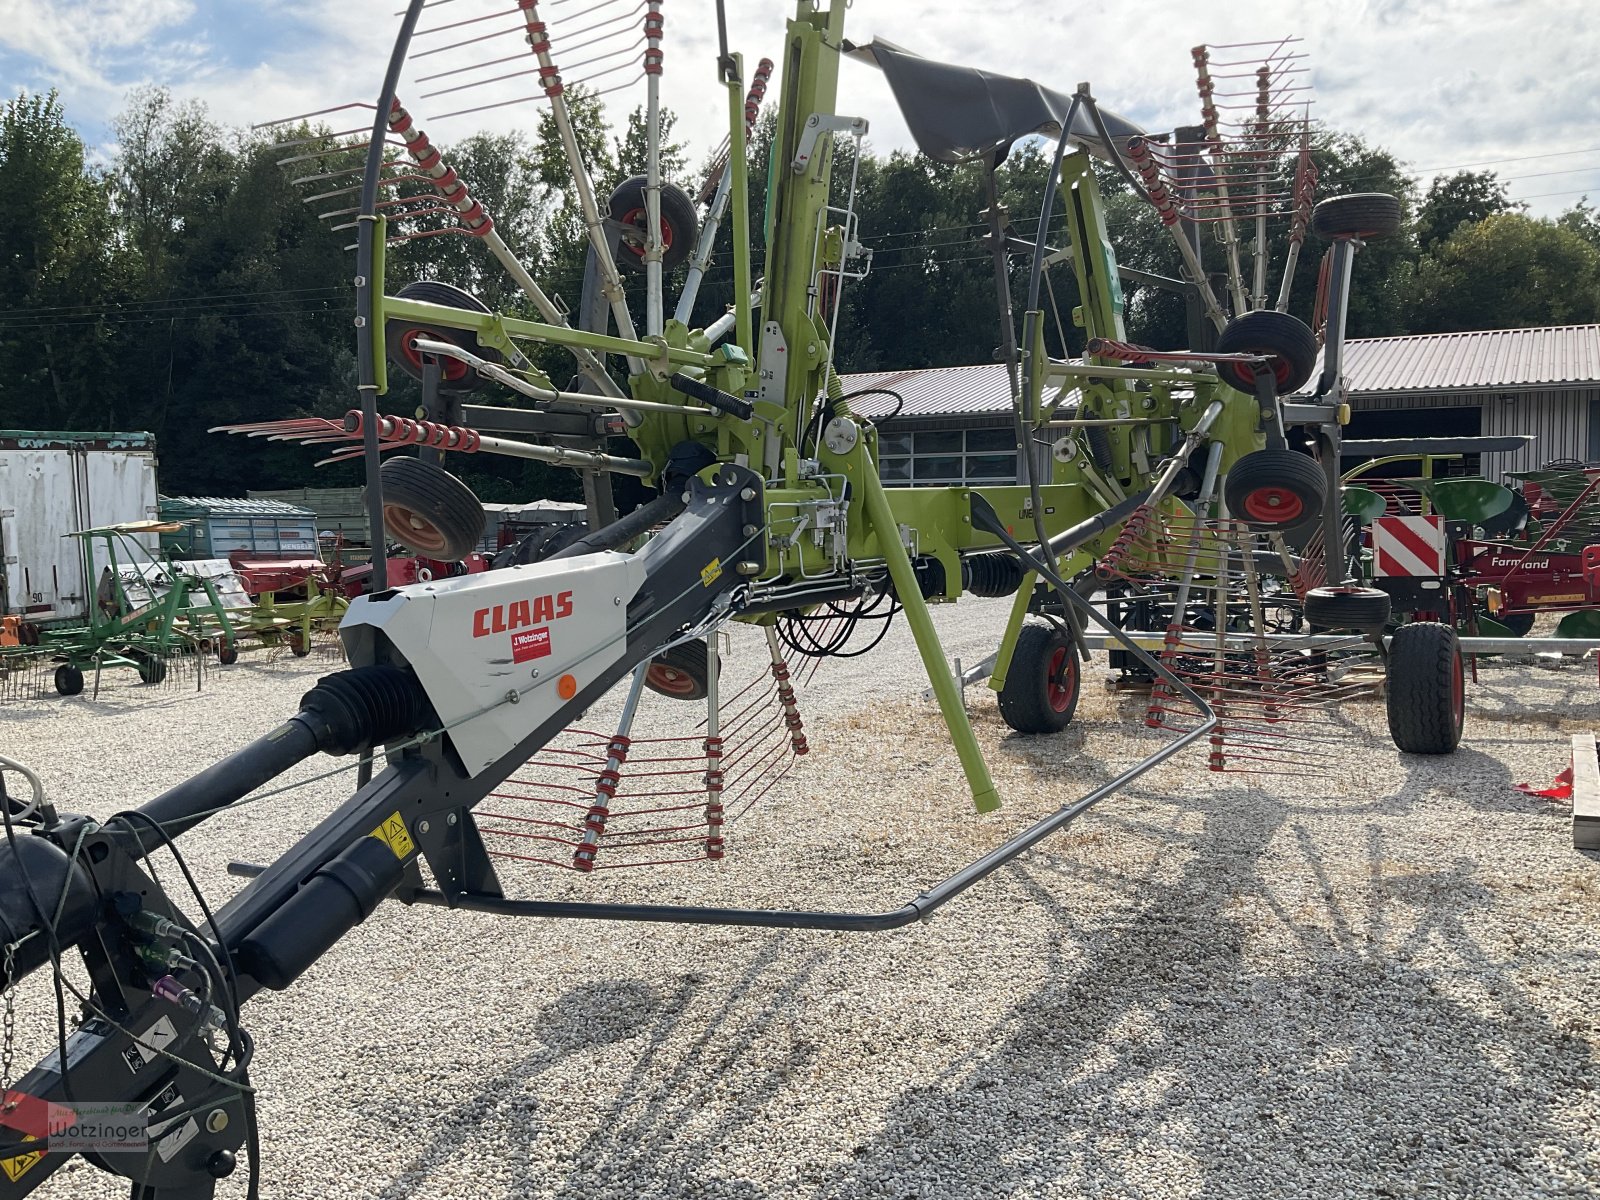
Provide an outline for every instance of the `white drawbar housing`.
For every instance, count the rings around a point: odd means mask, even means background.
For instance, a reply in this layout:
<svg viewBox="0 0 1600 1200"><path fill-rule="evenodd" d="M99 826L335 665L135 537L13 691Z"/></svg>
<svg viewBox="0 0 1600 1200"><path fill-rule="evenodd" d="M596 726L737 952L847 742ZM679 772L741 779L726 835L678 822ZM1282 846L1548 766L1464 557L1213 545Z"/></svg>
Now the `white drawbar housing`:
<svg viewBox="0 0 1600 1200"><path fill-rule="evenodd" d="M339 628L352 666L375 663L381 640L413 669L467 771L475 776L518 744L625 652L628 606L646 578L641 557L609 551L390 589L354 600Z"/></svg>

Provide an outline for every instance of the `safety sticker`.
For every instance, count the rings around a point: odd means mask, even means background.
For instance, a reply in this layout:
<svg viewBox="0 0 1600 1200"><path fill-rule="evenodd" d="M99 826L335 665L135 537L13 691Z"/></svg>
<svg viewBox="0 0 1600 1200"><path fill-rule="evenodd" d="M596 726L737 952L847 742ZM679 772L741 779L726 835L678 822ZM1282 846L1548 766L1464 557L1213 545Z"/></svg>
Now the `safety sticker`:
<svg viewBox="0 0 1600 1200"><path fill-rule="evenodd" d="M182 1106L184 1098L174 1085L169 1085L146 1107L148 1134L154 1140L156 1152L163 1162L170 1162L179 1151L199 1134L199 1124L193 1115L181 1120L181 1124L176 1120L157 1120L160 1113Z"/></svg>
<svg viewBox="0 0 1600 1200"><path fill-rule="evenodd" d="M369 835L384 841L397 858L403 859L412 854L415 848L401 815L397 810Z"/></svg>
<svg viewBox="0 0 1600 1200"><path fill-rule="evenodd" d="M700 574L703 587L708 587L720 577L723 572L720 558L713 558L702 570Z"/></svg>
<svg viewBox="0 0 1600 1200"><path fill-rule="evenodd" d="M122 1051L122 1056L131 1071L136 1073L158 1056L158 1052L176 1040L177 1031L172 1019L163 1015L131 1045Z"/></svg>
<svg viewBox="0 0 1600 1200"><path fill-rule="evenodd" d="M0 1160L0 1168L11 1182L16 1183L44 1157L44 1151L40 1150L27 1153ZM30 1134L21 1139L23 1142L36 1141L36 1137Z"/></svg>

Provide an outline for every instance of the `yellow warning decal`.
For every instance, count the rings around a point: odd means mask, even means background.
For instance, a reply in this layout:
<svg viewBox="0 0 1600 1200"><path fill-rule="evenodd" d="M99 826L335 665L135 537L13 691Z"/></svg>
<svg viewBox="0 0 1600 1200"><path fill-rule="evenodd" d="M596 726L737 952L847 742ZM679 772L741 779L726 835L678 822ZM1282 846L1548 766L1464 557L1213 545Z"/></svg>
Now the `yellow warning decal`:
<svg viewBox="0 0 1600 1200"><path fill-rule="evenodd" d="M722 566L719 558L713 558L702 570L700 574L703 587L708 587L719 578L722 573Z"/></svg>
<svg viewBox="0 0 1600 1200"><path fill-rule="evenodd" d="M16 1183L44 1157L44 1151L40 1150L0 1160L0 1167L11 1182ZM28 1135L21 1139L25 1142L37 1140L36 1135Z"/></svg>
<svg viewBox="0 0 1600 1200"><path fill-rule="evenodd" d="M398 809L369 835L384 841L397 858L404 859L414 852L415 846Z"/></svg>

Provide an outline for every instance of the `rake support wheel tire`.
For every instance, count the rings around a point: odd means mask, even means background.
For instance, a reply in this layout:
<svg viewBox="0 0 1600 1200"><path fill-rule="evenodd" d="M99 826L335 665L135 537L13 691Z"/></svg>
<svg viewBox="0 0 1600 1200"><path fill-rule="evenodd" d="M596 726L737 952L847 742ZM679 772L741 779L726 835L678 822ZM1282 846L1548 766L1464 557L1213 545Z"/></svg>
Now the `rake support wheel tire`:
<svg viewBox="0 0 1600 1200"><path fill-rule="evenodd" d="M1009 727L1020 733L1053 733L1061 731L1071 722L1081 692L1081 661L1069 638L1053 625L1025 624L1020 632L1005 683L998 695L999 712Z"/></svg>
<svg viewBox="0 0 1600 1200"><path fill-rule="evenodd" d="M699 239L698 218L693 200L682 189L673 184L662 182L660 194L660 213L663 271L670 271L686 262ZM612 220L635 229L640 239L624 241L617 256L619 268L643 272L644 237L646 216L646 177L641 175L626 180L615 189L609 200L608 211Z"/></svg>
<svg viewBox="0 0 1600 1200"><path fill-rule="evenodd" d="M1329 629L1347 629L1365 633L1378 632L1386 626L1391 612L1391 600L1388 594L1380 589L1348 586L1330 586L1309 589L1303 603L1303 612L1308 624Z"/></svg>
<svg viewBox="0 0 1600 1200"><path fill-rule="evenodd" d="M238 661L239 651L236 645L231 641L223 640L218 647L218 663L224 666L232 665Z"/></svg>
<svg viewBox="0 0 1600 1200"><path fill-rule="evenodd" d="M285 641L292 655L298 658L307 657L311 651L311 638L298 630L294 630L287 635Z"/></svg>
<svg viewBox="0 0 1600 1200"><path fill-rule="evenodd" d="M1265 531L1284 531L1304 525L1322 512L1326 483L1321 463L1297 451L1266 449L1247 454L1237 460L1227 475L1224 489L1229 515L1255 529Z"/></svg>
<svg viewBox="0 0 1600 1200"><path fill-rule="evenodd" d="M497 350L480 344L474 333L402 318L391 318L385 324L385 348L390 361L407 375L420 381L423 377L423 358L412 343L419 336L456 345L487 361L498 363L505 361ZM396 298L413 300L480 313L490 312L488 306L468 292L445 283L425 280L407 284L396 293ZM475 390L489 382L464 363L449 358L441 359L440 391L467 392Z"/></svg>
<svg viewBox="0 0 1600 1200"><path fill-rule="evenodd" d="M449 471L416 458L402 457L385 460L380 471L384 528L388 536L421 557L455 562L475 551L483 535L487 518L482 505L469 487Z"/></svg>
<svg viewBox="0 0 1600 1200"><path fill-rule="evenodd" d="M1397 748L1406 753L1438 755L1452 753L1459 745L1464 719L1464 663L1456 630L1436 622L1413 622L1397 628L1390 645L1387 668L1387 712L1390 734Z"/></svg>
<svg viewBox="0 0 1600 1200"><path fill-rule="evenodd" d="M652 659L647 667L645 679L646 686L657 693L672 699L691 701L705 699L709 690L709 663L705 642L692 640L667 649Z"/></svg>
<svg viewBox="0 0 1600 1200"><path fill-rule="evenodd" d="M1219 337L1215 347L1217 353L1248 353L1269 356L1277 394L1281 396L1297 391L1309 381L1315 369L1318 347L1314 332L1296 317L1272 310L1261 310L1244 314L1230 321ZM1256 391L1253 369L1248 364L1223 362L1217 364L1218 375L1232 387L1251 395Z"/></svg>
<svg viewBox="0 0 1600 1200"><path fill-rule="evenodd" d="M137 671L142 683L149 685L156 685L161 683L165 680L167 673L167 663L159 657L142 657L138 660Z"/></svg>
<svg viewBox="0 0 1600 1200"><path fill-rule="evenodd" d="M84 689L84 677L82 671L72 663L62 665L57 668L54 677L54 685L58 693L64 697L79 695Z"/></svg>
<svg viewBox="0 0 1600 1200"><path fill-rule="evenodd" d="M1386 193L1357 193L1325 199L1316 205L1312 215L1312 231L1323 238L1356 237L1365 239L1391 235L1398 231L1402 222L1402 211L1399 199Z"/></svg>

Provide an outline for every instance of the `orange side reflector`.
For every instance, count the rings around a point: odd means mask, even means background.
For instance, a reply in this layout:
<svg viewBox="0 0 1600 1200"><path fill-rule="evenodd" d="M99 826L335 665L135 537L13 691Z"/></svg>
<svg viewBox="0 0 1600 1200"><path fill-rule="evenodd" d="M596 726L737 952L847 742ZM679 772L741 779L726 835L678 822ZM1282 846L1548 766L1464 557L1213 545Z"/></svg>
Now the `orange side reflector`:
<svg viewBox="0 0 1600 1200"><path fill-rule="evenodd" d="M570 674L564 674L557 680L557 688L559 697L564 700L569 700L575 696L578 686L576 678Z"/></svg>

